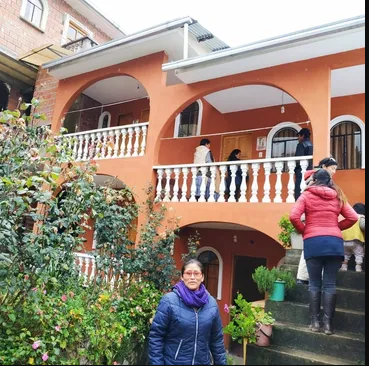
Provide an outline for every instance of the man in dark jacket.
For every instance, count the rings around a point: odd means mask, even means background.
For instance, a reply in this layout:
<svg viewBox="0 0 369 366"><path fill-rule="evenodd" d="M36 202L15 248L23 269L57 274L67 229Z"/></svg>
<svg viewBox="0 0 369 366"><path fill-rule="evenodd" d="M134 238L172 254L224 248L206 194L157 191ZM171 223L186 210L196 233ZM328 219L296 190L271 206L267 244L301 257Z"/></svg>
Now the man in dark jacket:
<svg viewBox="0 0 369 366"><path fill-rule="evenodd" d="M297 134L299 142L296 148L295 156L306 156L313 155L313 145L310 139L311 131L307 128L302 128ZM301 194L302 170L301 166L299 162L297 162L295 170L295 200L297 200ZM312 163L310 160L307 170L312 170Z"/></svg>

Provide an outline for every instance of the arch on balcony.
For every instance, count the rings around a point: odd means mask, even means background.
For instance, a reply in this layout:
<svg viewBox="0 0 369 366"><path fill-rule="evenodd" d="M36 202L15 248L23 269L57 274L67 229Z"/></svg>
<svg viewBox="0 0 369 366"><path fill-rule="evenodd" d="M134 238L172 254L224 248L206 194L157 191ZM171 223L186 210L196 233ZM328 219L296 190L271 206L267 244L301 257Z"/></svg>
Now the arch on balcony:
<svg viewBox="0 0 369 366"><path fill-rule="evenodd" d="M111 114L109 112L105 111L100 115L98 125L98 129L105 128L106 128L110 127L111 121Z"/></svg>

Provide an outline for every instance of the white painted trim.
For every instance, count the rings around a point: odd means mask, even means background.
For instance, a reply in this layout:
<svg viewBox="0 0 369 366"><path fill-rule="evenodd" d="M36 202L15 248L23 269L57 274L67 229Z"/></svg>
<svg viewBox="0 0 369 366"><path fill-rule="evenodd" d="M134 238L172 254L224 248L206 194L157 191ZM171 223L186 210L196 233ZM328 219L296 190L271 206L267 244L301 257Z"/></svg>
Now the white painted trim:
<svg viewBox="0 0 369 366"><path fill-rule="evenodd" d="M46 26L49 10L48 4L47 0L38 0L42 3L43 9L42 13L40 26L37 25L32 23L31 21L27 19L25 15L26 11L26 7L28 2L28 0L22 0L22 3L20 12L20 16L31 24L38 28L44 32L46 28Z"/></svg>
<svg viewBox="0 0 369 366"><path fill-rule="evenodd" d="M196 101L197 102L199 107L198 118L197 128L196 135L197 136L201 135L201 130L203 111L203 103L200 98ZM178 138L179 129L181 118L181 113L178 114L175 119L174 134L174 138Z"/></svg>
<svg viewBox="0 0 369 366"><path fill-rule="evenodd" d="M359 118L355 116L351 115L341 115L331 120L330 125L330 130L336 126L338 124L342 122L351 122L355 123L360 127L361 131L361 149L362 147L361 168L365 170L365 123Z"/></svg>
<svg viewBox="0 0 369 366"><path fill-rule="evenodd" d="M207 246L205 247L201 247L197 252L196 257L199 258L199 256L203 253L207 251L209 251L213 252L217 256L219 264L218 286L217 291L217 300L221 300L222 298L222 292L223 272L223 260L220 254L217 250L212 247Z"/></svg>
<svg viewBox="0 0 369 366"><path fill-rule="evenodd" d="M290 122L286 121L287 122L282 122L273 127L269 133L267 137L267 141L266 158L271 158L272 148L272 142L275 135L278 132L282 129L287 128L292 128L296 130L298 133L301 129L301 128L298 124L294 122Z"/></svg>
<svg viewBox="0 0 369 366"><path fill-rule="evenodd" d="M106 111L102 113L99 118L98 125L98 129L102 129L103 119L104 121L105 116L108 116L108 124L107 128L110 128L111 122L111 114L107 111Z"/></svg>
<svg viewBox="0 0 369 366"><path fill-rule="evenodd" d="M80 22L67 13L64 16L64 24L62 36L62 40L61 44L63 45L69 42L69 41L67 37L69 25L70 21L71 22L75 24L84 31L85 31L90 38L93 39L94 33L84 25Z"/></svg>

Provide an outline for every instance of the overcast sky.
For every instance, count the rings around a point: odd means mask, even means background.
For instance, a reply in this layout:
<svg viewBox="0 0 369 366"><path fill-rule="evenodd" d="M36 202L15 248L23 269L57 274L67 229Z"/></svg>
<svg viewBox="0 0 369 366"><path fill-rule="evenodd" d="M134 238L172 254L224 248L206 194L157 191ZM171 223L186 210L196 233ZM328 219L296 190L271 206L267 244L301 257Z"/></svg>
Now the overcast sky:
<svg viewBox="0 0 369 366"><path fill-rule="evenodd" d="M231 46L236 46L278 35L359 15L365 14L365 4L364 0L238 0L112 0L89 0L115 22L128 34L183 16L190 16L198 21L211 32Z"/></svg>

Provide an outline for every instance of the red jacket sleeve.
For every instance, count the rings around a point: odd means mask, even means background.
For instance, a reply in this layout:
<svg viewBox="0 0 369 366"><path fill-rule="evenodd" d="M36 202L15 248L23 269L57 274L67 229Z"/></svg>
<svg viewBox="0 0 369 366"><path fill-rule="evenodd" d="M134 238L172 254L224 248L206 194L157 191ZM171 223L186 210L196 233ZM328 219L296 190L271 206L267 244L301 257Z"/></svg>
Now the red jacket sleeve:
<svg viewBox="0 0 369 366"><path fill-rule="evenodd" d="M339 222L338 225L341 231L347 229L351 227L359 220L359 216L358 215L352 207L347 203L343 205L340 213L345 219Z"/></svg>
<svg viewBox="0 0 369 366"><path fill-rule="evenodd" d="M298 199L295 203L290 213L289 217L292 224L299 233L303 234L305 229L305 224L301 221L301 217L305 212L305 202L306 198L304 192Z"/></svg>

